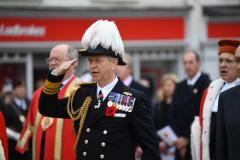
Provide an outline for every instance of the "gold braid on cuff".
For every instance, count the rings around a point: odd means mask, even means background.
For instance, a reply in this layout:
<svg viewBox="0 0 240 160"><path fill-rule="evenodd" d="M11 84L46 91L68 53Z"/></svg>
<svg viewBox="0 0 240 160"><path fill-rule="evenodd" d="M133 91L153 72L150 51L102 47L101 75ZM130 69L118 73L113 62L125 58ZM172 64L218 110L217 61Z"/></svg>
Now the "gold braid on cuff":
<svg viewBox="0 0 240 160"><path fill-rule="evenodd" d="M49 95L57 94L59 91L59 87L60 89L61 82L51 82L46 79L44 83L44 85L43 92Z"/></svg>
<svg viewBox="0 0 240 160"><path fill-rule="evenodd" d="M75 121L79 119L80 119L79 124L79 128L77 134L76 141L74 145L74 149L76 152L77 145L79 141L82 130L84 126L85 121L88 110L92 100L91 96L86 97L86 98L81 107L74 111L73 106L73 102L74 96L77 90L75 90L71 95L68 100L67 109L67 111L70 117L73 121Z"/></svg>

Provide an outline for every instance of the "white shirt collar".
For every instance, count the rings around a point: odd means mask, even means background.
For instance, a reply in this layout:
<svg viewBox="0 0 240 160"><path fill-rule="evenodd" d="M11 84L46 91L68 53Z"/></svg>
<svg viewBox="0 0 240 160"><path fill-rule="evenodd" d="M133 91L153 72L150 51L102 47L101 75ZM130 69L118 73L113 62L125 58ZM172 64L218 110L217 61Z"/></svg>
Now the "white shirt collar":
<svg viewBox="0 0 240 160"><path fill-rule="evenodd" d="M230 83L226 82L225 83L220 92L226 91L227 90L239 84L240 80L238 77L236 80Z"/></svg>
<svg viewBox="0 0 240 160"><path fill-rule="evenodd" d="M65 86L70 80L74 75L71 75L71 76L63 81L62 80L62 85Z"/></svg>
<svg viewBox="0 0 240 160"><path fill-rule="evenodd" d="M123 83L127 86L131 86L130 85L133 80L133 76L131 75L129 75L124 81L123 79Z"/></svg>
<svg viewBox="0 0 240 160"><path fill-rule="evenodd" d="M14 99L15 103L19 106L21 106L22 102L22 99L21 99L14 97Z"/></svg>
<svg viewBox="0 0 240 160"><path fill-rule="evenodd" d="M97 97L99 92L101 89L101 91L103 95L103 99L104 101L107 96L111 91L117 83L118 82L118 78L116 77L112 82L102 88L97 84Z"/></svg>
<svg viewBox="0 0 240 160"><path fill-rule="evenodd" d="M24 110L28 109L27 108L27 105L24 99L21 99L14 97L14 100L18 107L19 107Z"/></svg>
<svg viewBox="0 0 240 160"><path fill-rule="evenodd" d="M211 109L212 112L217 112L218 110L218 106L219 94L227 90L240 84L240 80L238 77L236 80L230 83L226 82L225 83L221 89L220 92L216 98Z"/></svg>
<svg viewBox="0 0 240 160"><path fill-rule="evenodd" d="M201 72L199 70L196 75L190 80L191 79L187 79L187 84L192 86L195 85L195 84L200 77L201 76Z"/></svg>

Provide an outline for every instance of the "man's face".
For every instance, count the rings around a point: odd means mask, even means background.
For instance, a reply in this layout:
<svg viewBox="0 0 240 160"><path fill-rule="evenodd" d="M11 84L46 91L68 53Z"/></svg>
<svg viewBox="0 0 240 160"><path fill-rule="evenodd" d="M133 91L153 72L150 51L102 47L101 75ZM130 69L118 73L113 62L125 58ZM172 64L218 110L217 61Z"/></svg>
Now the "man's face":
<svg viewBox="0 0 240 160"><path fill-rule="evenodd" d="M67 52L64 51L66 50L59 48L53 48L55 49L51 50L49 57L47 60L49 67L49 69L54 69L61 65L64 62L70 59L67 56Z"/></svg>
<svg viewBox="0 0 240 160"><path fill-rule="evenodd" d="M185 73L186 73L188 78L192 79L197 73L198 72L200 67L200 63L197 61L196 56L196 55L190 52L189 53L185 53L183 58L183 62Z"/></svg>
<svg viewBox="0 0 240 160"><path fill-rule="evenodd" d="M124 65L122 66L118 66L116 72L117 70L117 74L121 80L125 80L130 74L131 76L131 70L129 66L128 65Z"/></svg>
<svg viewBox="0 0 240 160"><path fill-rule="evenodd" d="M233 53L228 53L224 52L226 53L221 53L219 56L219 69L220 77L227 82L229 82L229 83L234 81L238 76L238 64L237 64L235 59L235 55L231 54Z"/></svg>
<svg viewBox="0 0 240 160"><path fill-rule="evenodd" d="M116 69L117 64L117 60L114 58L107 56L89 56L88 58L89 66L89 70L92 76L93 80L93 81L102 82L104 83L109 81L112 77L111 77L115 71Z"/></svg>
<svg viewBox="0 0 240 160"><path fill-rule="evenodd" d="M22 99L24 99L26 96L26 89L24 85L19 85L21 86L17 86L14 90L14 94L17 98Z"/></svg>
<svg viewBox="0 0 240 160"><path fill-rule="evenodd" d="M237 63L238 73L240 72L240 48L238 48L235 54L235 58Z"/></svg>

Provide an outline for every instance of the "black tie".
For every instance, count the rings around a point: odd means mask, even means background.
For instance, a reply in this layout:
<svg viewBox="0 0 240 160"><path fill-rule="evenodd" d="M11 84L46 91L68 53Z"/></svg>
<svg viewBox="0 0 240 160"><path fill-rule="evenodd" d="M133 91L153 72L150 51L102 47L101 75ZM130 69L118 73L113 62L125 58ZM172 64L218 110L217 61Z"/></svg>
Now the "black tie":
<svg viewBox="0 0 240 160"><path fill-rule="evenodd" d="M103 100L103 95L101 91L101 89L98 94L98 101L101 103Z"/></svg>

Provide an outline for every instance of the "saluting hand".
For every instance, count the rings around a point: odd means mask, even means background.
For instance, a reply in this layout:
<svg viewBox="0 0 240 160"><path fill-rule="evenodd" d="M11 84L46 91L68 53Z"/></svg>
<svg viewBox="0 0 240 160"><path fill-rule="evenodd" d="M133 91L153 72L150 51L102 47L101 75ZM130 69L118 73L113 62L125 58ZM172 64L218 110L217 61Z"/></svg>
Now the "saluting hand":
<svg viewBox="0 0 240 160"><path fill-rule="evenodd" d="M54 69L53 72L55 75L60 75L65 74L66 71L70 69L73 69L75 65L76 61L77 63L77 58L75 58L75 59L63 62L60 66Z"/></svg>

